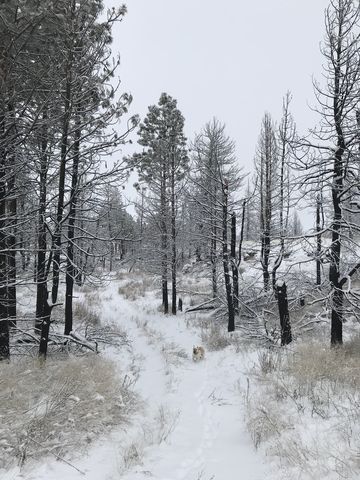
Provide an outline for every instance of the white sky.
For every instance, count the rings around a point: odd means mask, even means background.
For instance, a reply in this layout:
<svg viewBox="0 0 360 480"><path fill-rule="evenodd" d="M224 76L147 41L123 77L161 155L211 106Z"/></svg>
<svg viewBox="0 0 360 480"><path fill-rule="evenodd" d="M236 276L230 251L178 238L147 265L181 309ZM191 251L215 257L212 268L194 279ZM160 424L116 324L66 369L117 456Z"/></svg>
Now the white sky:
<svg viewBox="0 0 360 480"><path fill-rule="evenodd" d="M315 104L312 86L312 74L321 81L322 61L319 46L324 34L324 13L328 0L206 0L124 0L128 8L128 13L121 24L115 25L113 51L121 53L121 66L119 72L122 82L122 90L132 92L134 99L130 113L139 113L143 119L149 105L156 103L164 91L176 98L186 121L185 131L190 140L213 115L226 124L228 135L236 141L239 164L249 172L251 168L262 117L265 110L270 112L275 119L280 119L282 98L288 89L293 93L292 111L300 132L315 124L316 116L308 107ZM106 6L119 6L118 1L105 0Z"/></svg>

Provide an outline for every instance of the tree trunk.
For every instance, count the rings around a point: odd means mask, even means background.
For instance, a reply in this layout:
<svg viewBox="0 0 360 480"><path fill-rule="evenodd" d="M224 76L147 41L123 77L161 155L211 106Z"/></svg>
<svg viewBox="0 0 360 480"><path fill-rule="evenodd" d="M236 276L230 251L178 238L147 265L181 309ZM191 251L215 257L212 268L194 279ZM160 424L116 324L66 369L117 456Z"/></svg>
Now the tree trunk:
<svg viewBox="0 0 360 480"><path fill-rule="evenodd" d="M57 209L56 220L56 226L53 239L53 274L52 297L52 304L56 303L58 294L61 256L61 246L62 226L64 206L66 167L68 148L68 141L71 113L71 105L73 81L73 49L70 44L69 48L65 76L66 74L66 81L63 119L61 145L60 160ZM71 12L72 17L74 17L76 5L74 1L72 1Z"/></svg>
<svg viewBox="0 0 360 480"><path fill-rule="evenodd" d="M242 209L242 219L241 226L239 243L238 250L238 258L237 267L239 268L242 258L242 249L244 238L245 221L246 215L247 205L247 201L246 198L243 202Z"/></svg>
<svg viewBox="0 0 360 480"><path fill-rule="evenodd" d="M162 174L161 197L161 236L162 258L162 303L164 310L164 314L167 314L169 309L168 294L168 255L167 234L166 195L166 175L165 170L167 166L163 165L164 170Z"/></svg>
<svg viewBox="0 0 360 480"><path fill-rule="evenodd" d="M74 264L74 239L75 233L76 211L78 196L78 175L80 156L80 147L81 131L79 113L77 111L77 123L75 135L73 159L72 178L70 197L68 228L67 260L66 273L65 315L65 327L64 334L69 335L73 328L73 293L75 273L76 271Z"/></svg>
<svg viewBox="0 0 360 480"><path fill-rule="evenodd" d="M0 360L10 358L9 335L8 308L8 291L7 287L8 281L8 265L6 253L7 251L6 224L6 154L5 147L6 143L5 124L5 112L2 110L0 117Z"/></svg>
<svg viewBox="0 0 360 480"><path fill-rule="evenodd" d="M39 357L46 358L47 352L49 335L50 325L51 312L52 308L49 305L47 300L48 292L46 292L46 298L43 305L44 308L43 313L43 319L41 327L41 331L39 349Z"/></svg>
<svg viewBox="0 0 360 480"><path fill-rule="evenodd" d="M9 230L7 242L8 246L8 287L7 285L8 293L8 315L11 325L16 326L17 307L16 294L16 236L17 214L17 201L15 191L15 174L13 173L8 185L8 193L11 198L8 203L9 203L8 216L9 214L8 225Z"/></svg>
<svg viewBox="0 0 360 480"><path fill-rule="evenodd" d="M334 118L337 137L337 149L335 153L334 160L332 188L333 217L332 230L332 242L330 248L331 261L329 271L329 279L332 289L333 298L331 318L331 345L337 345L342 344L343 298L342 285L339 284L340 274L341 246L341 234L342 216L341 195L343 191L344 174L343 167L343 156L346 148L341 121L342 116L341 91L340 83L343 75L341 68L342 50L342 40L341 35L338 40L336 59L334 82Z"/></svg>
<svg viewBox="0 0 360 480"><path fill-rule="evenodd" d="M214 203L211 210L211 229L210 252L210 256L212 276L212 294L213 298L216 298L218 293L217 280L217 232L216 217L216 213L215 209L217 192L215 186L214 193L214 199L209 200Z"/></svg>
<svg viewBox="0 0 360 480"><path fill-rule="evenodd" d="M172 153L171 172L171 229L172 251L171 265L172 285L172 314L176 316L177 302L177 262L176 239L176 206L175 183L175 154L176 156L175 149Z"/></svg>
<svg viewBox="0 0 360 480"><path fill-rule="evenodd" d="M280 283L278 282L276 286L279 312L281 331L281 345L283 346L289 344L292 340L291 328L289 312L288 303L287 292L287 288L285 282Z"/></svg>
<svg viewBox="0 0 360 480"><path fill-rule="evenodd" d="M16 239L17 217L17 204L15 174L16 164L15 152L11 148L11 152L8 156L8 169L10 174L7 186L8 209L7 213L8 217L7 222L7 241L8 249L7 253L8 269L8 281L7 285L8 293L8 315L11 325L15 326L16 324L17 307L16 302ZM9 104L9 110L12 122L15 122L15 114L13 105Z"/></svg>
<svg viewBox="0 0 360 480"><path fill-rule="evenodd" d="M264 231L261 236L261 263L263 271L263 278L265 292L269 290L270 279L269 270L270 243L270 235L268 231Z"/></svg>
<svg viewBox="0 0 360 480"><path fill-rule="evenodd" d="M321 285L321 255L322 245L321 224L321 202L319 197L317 198L316 209L316 227L317 233L316 240L317 244L316 253L316 285L319 286Z"/></svg>
<svg viewBox="0 0 360 480"><path fill-rule="evenodd" d="M233 287L233 304L235 316L239 311L239 286L238 275L239 277L238 267L236 259L236 216L233 211L231 218L231 263L232 267Z"/></svg>
<svg viewBox="0 0 360 480"><path fill-rule="evenodd" d="M36 331L40 331L46 314L48 300L47 279L46 259L47 243L46 212L47 184L48 160L48 155L47 151L48 143L48 134L46 125L47 121L47 114L44 110L43 117L43 124L41 146L40 171L39 184L39 198L38 217L37 240L37 256L35 264L35 279L37 287L36 302L36 314L35 327Z"/></svg>
<svg viewBox="0 0 360 480"><path fill-rule="evenodd" d="M229 265L228 238L227 230L228 228L228 193L227 184L222 187L224 192L223 197L223 214L222 225L223 261L224 277L228 310L228 332L231 332L235 330L235 319L233 299L231 283Z"/></svg>

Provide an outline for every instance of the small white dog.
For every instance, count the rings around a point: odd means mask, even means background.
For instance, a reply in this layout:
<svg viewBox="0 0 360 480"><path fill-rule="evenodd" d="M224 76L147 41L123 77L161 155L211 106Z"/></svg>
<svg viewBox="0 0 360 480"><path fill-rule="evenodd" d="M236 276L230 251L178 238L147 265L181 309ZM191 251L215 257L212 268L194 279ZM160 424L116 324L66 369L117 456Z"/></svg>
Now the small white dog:
<svg viewBox="0 0 360 480"><path fill-rule="evenodd" d="M195 346L193 347L193 351L192 358L194 362L196 362L204 359L205 353L205 351L203 347L201 346Z"/></svg>

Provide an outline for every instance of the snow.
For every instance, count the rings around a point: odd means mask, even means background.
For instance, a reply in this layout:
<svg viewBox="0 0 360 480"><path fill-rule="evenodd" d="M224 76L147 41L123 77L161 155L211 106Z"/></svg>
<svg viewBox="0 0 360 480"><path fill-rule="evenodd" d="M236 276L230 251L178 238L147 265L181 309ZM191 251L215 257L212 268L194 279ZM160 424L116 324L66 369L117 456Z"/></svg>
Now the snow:
<svg viewBox="0 0 360 480"><path fill-rule="evenodd" d="M89 447L86 453L75 448L60 459L50 455L39 462L29 459L23 467L0 473L1 480L78 480L139 480L150 478L161 480L319 480L357 479L359 468L357 461L358 441L360 434L358 423L359 395L351 381L353 369L349 369L348 384L337 381L342 375L333 371L336 365L344 363L328 347L328 331L325 343L318 339L313 345L305 338L280 351L251 347L232 333L232 342L225 342L220 351L211 351L202 342L211 331L201 336L201 325L205 317L195 313L164 316L159 310L158 292L151 279L134 274L120 279L112 276L106 285L88 295L81 291L77 292L79 303L89 303L100 317L104 328L113 325L127 332L132 348L113 346L100 353L114 362L127 383L132 384L142 400L141 406L131 418L131 423L112 428L111 432L97 438L95 432L89 432ZM184 304L189 305L191 295L209 287L201 272L192 271L182 284L188 293L183 295ZM205 346L205 359L196 362L192 360L193 345ZM94 410L107 400L95 389L93 395ZM326 366L328 361L329 381L316 366ZM259 274L249 261L245 275ZM75 395L71 399L75 404L82 399ZM358 364L355 356L351 361L353 366ZM294 252L300 261L304 256ZM300 355L301 348L309 348ZM344 356L348 365L351 358ZM287 364L287 370L278 367ZM306 263L298 267L308 268ZM117 404L123 404L120 396Z"/></svg>
<svg viewBox="0 0 360 480"><path fill-rule="evenodd" d="M123 351L110 350L107 354L121 366L123 372L128 368L130 375L139 376L135 388L144 400L144 408L137 413L131 426L113 430L110 435L99 439L86 456L72 455L68 464L49 455L41 464L29 461L22 469L14 468L3 475L1 480L75 480L82 478L89 480L137 480L148 478L163 480L236 480L262 480L268 477L269 470L260 454L255 451L244 421L245 411L241 388L246 385L246 367L241 356L231 348L218 352L206 352L206 359L194 363L191 358L193 344L201 345L198 331L187 324L185 314L180 314L176 317L164 316L157 311L158 301L150 293L135 301L126 300L118 294L119 281L112 280L100 295L105 299L99 309L104 322L119 324L121 328L127 331L133 343L133 360ZM95 401L102 401L99 395L95 394Z"/></svg>

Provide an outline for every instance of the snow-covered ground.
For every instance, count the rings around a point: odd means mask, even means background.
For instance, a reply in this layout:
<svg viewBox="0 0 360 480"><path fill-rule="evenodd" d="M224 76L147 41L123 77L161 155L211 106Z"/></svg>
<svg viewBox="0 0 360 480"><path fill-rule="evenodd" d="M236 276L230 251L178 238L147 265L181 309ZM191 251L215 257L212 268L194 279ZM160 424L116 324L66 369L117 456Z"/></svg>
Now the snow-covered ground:
<svg viewBox="0 0 360 480"><path fill-rule="evenodd" d="M206 352L206 360L195 363L191 359L192 345L200 343L198 330L188 325L184 313L175 317L163 315L157 311L158 302L150 292L136 301L127 300L118 293L119 281L112 280L98 297L106 299L98 307L104 322L117 323L126 331L131 339L139 376L135 388L143 398L144 406L134 418L131 426L115 429L109 437L102 438L90 449L85 457L79 458L75 455L69 460L81 473L63 462L49 456L41 465L30 462L21 469L14 469L5 474L4 480L52 480L85 478L89 480L135 480L147 478L155 478L161 480L188 480L233 479L262 480L268 477L264 460L254 449L250 436L245 427L242 390L246 383L244 357L237 355L230 349L218 352ZM119 366L123 372L130 368L128 355L113 350L107 353Z"/></svg>
<svg viewBox="0 0 360 480"><path fill-rule="evenodd" d="M82 478L89 480L139 480L147 478L162 480L328 480L344 478L356 480L360 471L357 459L359 450L358 407L360 403L354 369L350 370L343 386L338 380L343 371L334 372L351 351L338 358L336 352L329 355L326 347L318 351L314 358L321 368L313 367L311 360L316 344L294 357L292 349L301 348L301 342L284 353L252 348L238 341L218 351L206 351L205 360L194 363L191 357L193 345L201 344L201 318L180 313L175 317L160 313L158 292L147 278L125 275L120 279L112 276L105 286L93 292L78 292L79 302L89 302L99 314L103 324L116 325L128 333L132 349L109 347L100 354L109 358L131 383L136 380L135 390L143 401L128 425L116 426L109 433L99 437L84 454L75 450L58 459L51 455L38 461L30 460L21 468L14 468L0 476L2 480L76 480ZM187 278L187 291L201 291L205 281ZM352 369L358 360L352 358Z"/></svg>

